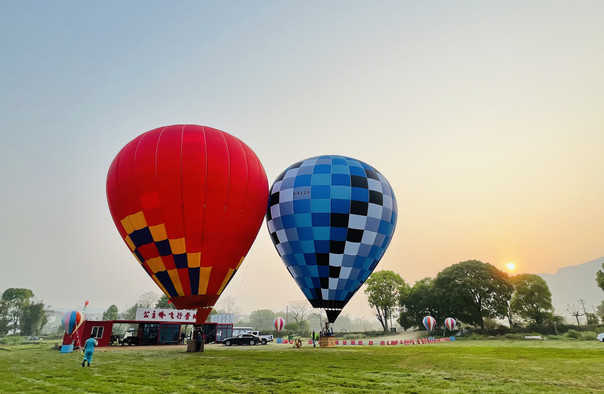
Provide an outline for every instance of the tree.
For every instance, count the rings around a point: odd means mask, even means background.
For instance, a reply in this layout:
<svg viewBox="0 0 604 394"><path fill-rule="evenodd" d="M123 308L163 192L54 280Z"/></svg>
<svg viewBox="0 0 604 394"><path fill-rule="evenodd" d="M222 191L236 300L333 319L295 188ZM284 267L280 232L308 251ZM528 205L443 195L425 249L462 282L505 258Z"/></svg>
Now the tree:
<svg viewBox="0 0 604 394"><path fill-rule="evenodd" d="M367 286L364 293L368 295L368 300L371 307L376 309L377 312L376 317L381 324L385 333L389 332L389 324L394 314L400 298L400 294L409 291L409 287L398 273L388 270L373 272L366 282Z"/></svg>
<svg viewBox="0 0 604 394"><path fill-rule="evenodd" d="M598 316L594 313L588 313L590 312L586 313L585 314L587 322L587 325L597 325L599 324L599 320Z"/></svg>
<svg viewBox="0 0 604 394"><path fill-rule="evenodd" d="M603 270L599 270L596 274L596 281L599 287L604 291L604 262L602 265Z"/></svg>
<svg viewBox="0 0 604 394"><path fill-rule="evenodd" d="M118 307L114 304L113 304L103 313L102 320L108 321L106 320L117 320L119 315Z"/></svg>
<svg viewBox="0 0 604 394"><path fill-rule="evenodd" d="M121 314L120 318L124 320L135 320L136 318L136 314L137 310L140 306L138 304L134 304L134 305Z"/></svg>
<svg viewBox="0 0 604 394"><path fill-rule="evenodd" d="M270 310L265 309L263 310L257 310L252 312L249 319L252 327L256 330L260 331L273 330L273 325L275 317L276 317L274 312Z"/></svg>
<svg viewBox="0 0 604 394"><path fill-rule="evenodd" d="M216 304L216 309L220 311L220 313L236 315L240 313L240 309L236 303L236 298L232 296L225 297L221 297Z"/></svg>
<svg viewBox="0 0 604 394"><path fill-rule="evenodd" d="M21 335L38 335L41 333L42 329L48 320L49 311L45 307L44 302L36 302L34 301L24 307L21 319Z"/></svg>
<svg viewBox="0 0 604 394"><path fill-rule="evenodd" d="M602 320L604 321L604 299L599 306L597 308L597 313Z"/></svg>
<svg viewBox="0 0 604 394"><path fill-rule="evenodd" d="M323 326L321 312L311 312L307 315L307 319L306 321L309 325L309 331L312 327L313 330L319 331L321 330ZM336 322L335 324L339 323L339 322L342 317L341 315Z"/></svg>
<svg viewBox="0 0 604 394"><path fill-rule="evenodd" d="M162 294L155 305L155 308L162 309L175 309L174 305L170 302L169 303L169 298L164 294Z"/></svg>
<svg viewBox="0 0 604 394"><path fill-rule="evenodd" d="M157 303L161 296L156 293L149 291L139 296L139 297L136 303L141 308L153 308Z"/></svg>
<svg viewBox="0 0 604 394"><path fill-rule="evenodd" d="M344 330L347 331L351 331L352 329L352 323L350 317L346 315L340 315L332 327L333 327L334 331L340 331Z"/></svg>
<svg viewBox="0 0 604 394"><path fill-rule="evenodd" d="M14 334L21 329L21 321L24 310L31 302L34 296L33 292L29 289L19 288L9 288L3 292L1 301L4 305L2 309L5 309L5 317L8 322L7 325L7 330L12 330Z"/></svg>
<svg viewBox="0 0 604 394"><path fill-rule="evenodd" d="M251 322L249 320L249 315L238 315L234 322L234 326L237 327L247 327L251 326Z"/></svg>
<svg viewBox="0 0 604 394"><path fill-rule="evenodd" d="M8 333L10 320L8 314L8 305L7 303L0 299L0 336L4 336Z"/></svg>
<svg viewBox="0 0 604 394"><path fill-rule="evenodd" d="M401 292L399 299L399 303L402 311L399 317L398 322L404 329L408 329L414 326L422 326L422 320L427 314L433 317L438 321L443 321L442 317L435 293L434 284L434 279L430 278L425 278L416 282L408 292Z"/></svg>
<svg viewBox="0 0 604 394"><path fill-rule="evenodd" d="M564 324L564 317L552 314L545 319L545 325L553 327L556 335L559 335L558 328L558 326Z"/></svg>
<svg viewBox="0 0 604 394"><path fill-rule="evenodd" d="M469 260L452 265L439 272L434 281L435 291L441 312L445 313L464 322L480 326L483 331L485 327L484 318L506 317L513 287L510 282L508 275L490 264L474 260Z"/></svg>
<svg viewBox="0 0 604 394"><path fill-rule="evenodd" d="M578 326L580 326L580 324L579 317L584 315L584 313L581 313L579 306L576 304L569 304L566 309L569 314L575 318Z"/></svg>
<svg viewBox="0 0 604 394"><path fill-rule="evenodd" d="M550 290L546 281L539 276L534 274L521 274L513 277L511 281L514 288L510 303L510 311L525 320L533 322L540 327L553 312L553 309Z"/></svg>
<svg viewBox="0 0 604 394"><path fill-rule="evenodd" d="M287 308L288 316L292 318L298 325L301 332L304 328L309 326L305 320L305 316L308 311L308 305L306 301L300 301L298 302L290 303Z"/></svg>

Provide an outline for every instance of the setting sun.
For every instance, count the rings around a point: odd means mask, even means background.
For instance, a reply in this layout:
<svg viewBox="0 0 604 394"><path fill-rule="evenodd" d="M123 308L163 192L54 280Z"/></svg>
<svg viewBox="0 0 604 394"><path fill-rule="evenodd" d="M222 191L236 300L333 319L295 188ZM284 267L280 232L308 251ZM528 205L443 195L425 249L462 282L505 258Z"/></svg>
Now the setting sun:
<svg viewBox="0 0 604 394"><path fill-rule="evenodd" d="M510 271L514 271L516 267L516 264L514 262L510 262L506 264L507 269Z"/></svg>

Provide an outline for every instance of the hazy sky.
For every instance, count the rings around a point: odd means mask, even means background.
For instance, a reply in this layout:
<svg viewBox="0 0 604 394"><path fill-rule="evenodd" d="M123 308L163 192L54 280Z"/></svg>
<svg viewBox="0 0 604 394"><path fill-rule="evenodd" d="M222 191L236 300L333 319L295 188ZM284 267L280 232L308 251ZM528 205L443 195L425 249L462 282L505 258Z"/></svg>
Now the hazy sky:
<svg viewBox="0 0 604 394"><path fill-rule="evenodd" d="M410 284L458 262L474 258L501 267L514 260L520 272L553 273L560 267L582 263L604 256L604 2L598 1L229 1L72 1L0 1L0 116L3 132L0 147L1 288L26 287L52 307L80 307L87 298L91 307L105 309L114 302L121 310L133 304L141 293L159 290L137 263L116 231L108 210L105 193L106 174L113 157L129 141L147 130L170 124L191 123L215 127L237 136L253 149L264 164L270 183L291 163L319 154L343 154L372 164L388 178L397 196L400 215L392 243L377 269L395 270ZM234 297L242 310L283 309L288 302L305 299L278 256L264 223L255 243L224 295ZM357 294L343 313L367 313L366 298Z"/></svg>

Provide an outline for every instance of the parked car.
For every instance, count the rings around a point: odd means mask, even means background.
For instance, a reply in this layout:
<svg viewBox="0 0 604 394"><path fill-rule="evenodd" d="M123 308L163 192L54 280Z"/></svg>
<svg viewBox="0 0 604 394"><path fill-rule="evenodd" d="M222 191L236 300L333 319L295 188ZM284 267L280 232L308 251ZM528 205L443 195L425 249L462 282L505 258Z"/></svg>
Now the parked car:
<svg viewBox="0 0 604 394"><path fill-rule="evenodd" d="M137 329L132 328L127 330L124 334L123 338L117 341L123 346L127 345L130 346L135 345L139 345L140 341L140 338L138 337L138 333Z"/></svg>
<svg viewBox="0 0 604 394"><path fill-rule="evenodd" d="M266 345L269 342L273 342L273 335L267 334L262 334L258 331L251 331L251 334L256 336L260 338L261 340L262 345Z"/></svg>
<svg viewBox="0 0 604 394"><path fill-rule="evenodd" d="M597 340L601 342L604 342L604 333L601 333L597 335Z"/></svg>
<svg viewBox="0 0 604 394"><path fill-rule="evenodd" d="M234 344L237 345L243 345L245 344L254 345L262 343L262 339L252 334L247 333L245 334L241 334L234 337L226 338L221 342L227 346L230 346Z"/></svg>

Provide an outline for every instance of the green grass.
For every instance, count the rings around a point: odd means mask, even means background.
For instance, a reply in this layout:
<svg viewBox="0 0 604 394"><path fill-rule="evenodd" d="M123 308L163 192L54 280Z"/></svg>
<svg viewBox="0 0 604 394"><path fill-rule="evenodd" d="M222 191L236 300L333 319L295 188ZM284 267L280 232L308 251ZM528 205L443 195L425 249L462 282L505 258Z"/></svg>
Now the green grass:
<svg viewBox="0 0 604 394"><path fill-rule="evenodd" d="M48 344L0 347L0 392L61 392L68 391L91 392L291 392L381 392L534 393L552 392L565 393L604 392L604 344L594 341L484 341L477 340L409 346L351 346L328 349L312 348L305 344L300 350L286 345L249 346L239 347L209 346L204 353L186 353L184 348L155 348L135 347L108 350L97 348L91 368L82 368L80 353L62 354L49 348Z"/></svg>

